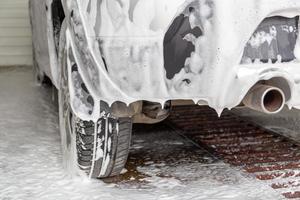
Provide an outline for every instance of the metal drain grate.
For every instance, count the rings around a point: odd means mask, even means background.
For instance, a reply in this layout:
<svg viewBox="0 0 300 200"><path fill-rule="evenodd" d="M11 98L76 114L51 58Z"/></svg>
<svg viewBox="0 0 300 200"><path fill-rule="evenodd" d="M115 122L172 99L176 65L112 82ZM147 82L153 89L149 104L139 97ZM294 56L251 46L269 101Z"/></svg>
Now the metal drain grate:
<svg viewBox="0 0 300 200"><path fill-rule="evenodd" d="M294 141L290 139L246 121L228 112L224 113L219 119L215 111L207 107L195 106L179 106L174 108L173 112L169 119L173 125L182 130L186 136L195 142L206 148L212 153L222 159L226 162L234 166L241 166L247 172L255 175L258 180L265 181L274 189L280 192L285 197L290 199L295 198L300 198L300 146Z"/></svg>

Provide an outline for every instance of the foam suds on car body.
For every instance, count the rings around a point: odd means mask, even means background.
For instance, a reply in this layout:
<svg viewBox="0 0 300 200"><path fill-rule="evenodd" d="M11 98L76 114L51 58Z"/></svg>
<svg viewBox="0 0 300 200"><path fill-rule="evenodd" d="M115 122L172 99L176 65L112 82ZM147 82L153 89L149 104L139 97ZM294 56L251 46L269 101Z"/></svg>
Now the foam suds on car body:
<svg viewBox="0 0 300 200"><path fill-rule="evenodd" d="M88 88L94 88L96 92L93 97L95 101L105 101L110 105L116 101L120 101L129 104L137 101L144 100L161 103L163 105L166 101L176 99L192 99L195 103L204 102L215 109L220 114L225 107L231 109L239 104L249 89L258 81L265 78L272 78L271 74L259 75L258 63L250 63L254 66L250 73L241 79L238 72L243 70L239 68L244 48L254 32L263 19L277 15L292 17L300 15L300 2L296 0L246 0L241 3L235 0L178 0L170 2L169 0L155 0L151 1L145 0L134 1L126 0L88 0L79 0L69 4L71 10L80 10L75 12L82 21L75 25L82 26L81 35L87 34L88 44L81 43L91 54L85 58L92 60L97 70L97 74L90 75L99 77L99 84L85 83ZM189 17L191 27L199 27L204 34L197 38L191 38L189 34L182 36L188 40L192 40L195 46L195 50L187 60L181 71L171 79L166 78L164 66L163 42L165 34L175 17L183 14ZM286 68L279 68L275 65L267 65L263 68L277 68L276 76L282 76L289 79L289 82L298 87L293 79L296 72L293 68L293 74ZM294 99L286 103L291 107L300 105L296 94ZM298 43L294 53L299 59L299 47ZM91 115L84 117L95 120L97 115ZM85 71L84 62L78 67ZM104 66L103 59L105 59L106 67ZM95 108L94 113L99 113ZM70 41L75 42L70 37Z"/></svg>

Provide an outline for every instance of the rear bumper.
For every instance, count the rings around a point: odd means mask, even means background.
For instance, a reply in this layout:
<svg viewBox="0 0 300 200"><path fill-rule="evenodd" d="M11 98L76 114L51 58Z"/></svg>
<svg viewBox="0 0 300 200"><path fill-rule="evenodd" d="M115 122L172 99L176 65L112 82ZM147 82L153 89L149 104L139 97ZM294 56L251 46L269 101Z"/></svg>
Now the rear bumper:
<svg viewBox="0 0 300 200"><path fill-rule="evenodd" d="M237 77L241 85L243 85L243 91L240 92L242 96L247 93L247 92L253 85L259 81L264 80L269 80L276 77L283 78L287 83L289 88L284 88L288 90L289 94L287 96L287 100L286 104L291 108L293 107L300 108L300 63L295 61L286 63L264 64L257 64L241 65L236 67L236 71ZM276 83L279 84L281 83Z"/></svg>
<svg viewBox="0 0 300 200"><path fill-rule="evenodd" d="M294 62L269 64L271 63L261 64L252 63L248 65L240 65L245 46L255 30L266 17L277 15L288 17L293 17L300 13L300 4L292 0L279 0L279 4L267 2L261 4L260 9L256 9L257 3L253 3L253 0L247 0L248 7L242 11L238 9L233 13L221 12L223 3L216 1L216 5L211 7L212 11L217 11L204 16L195 15L202 23L198 24L203 32L199 33L192 30L188 34L184 31L183 39L190 43L195 43L191 55L176 73L168 78L164 64L164 45L165 31L154 31L153 35L148 37L138 34L140 29L125 18L133 27L121 27L125 23L120 23L121 28L127 28L119 35L112 22L110 29L103 27L107 34L102 33L98 38L94 32L93 26L89 26L89 22L82 23L82 15L74 15L70 23L72 25L68 37L70 51L73 51L70 60L78 65L78 80L82 80L89 94L80 93L81 87L77 88L79 92L73 98L82 97L82 94L93 98L96 107L99 101L105 101L110 105L118 100L127 104L144 100L163 104L170 100L192 100L196 103L209 105L219 112L226 108L232 108L238 106L250 88L258 81L271 79L275 77L281 77L288 83L291 93L287 103L291 107L300 105L298 78L296 74L300 74L298 68L299 64ZM194 5L191 2L180 9L181 14L193 16L195 14L193 9L184 9ZM235 1L228 1L227 8L235 8ZM195 6L200 14L201 9Z"/></svg>

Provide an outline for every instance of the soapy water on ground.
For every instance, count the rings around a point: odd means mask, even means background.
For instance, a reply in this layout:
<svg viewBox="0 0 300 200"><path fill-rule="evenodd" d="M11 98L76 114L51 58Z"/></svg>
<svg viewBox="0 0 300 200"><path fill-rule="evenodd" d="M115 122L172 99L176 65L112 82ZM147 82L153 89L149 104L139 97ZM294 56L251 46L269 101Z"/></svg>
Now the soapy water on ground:
<svg viewBox="0 0 300 200"><path fill-rule="evenodd" d="M103 180L91 180L80 178L71 178L67 176L62 166L62 157L60 149L60 138L58 128L58 118L57 107L51 101L52 97L51 88L41 87L34 83L31 68L27 67L19 67L17 68L4 68L0 70L0 155L0 200L30 200L41 199L46 200L87 199L104 200L108 199L129 200L141 199L146 200L159 199L163 200L234 199L254 200L261 199L282 199L281 195L267 185L246 174L240 168L233 168L219 160L192 142L182 137L176 131L164 124L152 125L135 125L134 129L132 147L127 166L120 177Z"/></svg>
<svg viewBox="0 0 300 200"><path fill-rule="evenodd" d="M300 136L299 132L300 126L299 120L300 122L300 114L299 110L294 109L290 110L286 107L281 112L275 115L271 115L271 116L263 113L259 113L251 110L250 109L242 108L234 110L234 113L238 114L240 116L245 118L245 120L251 121L268 129L289 137L296 141L300 142Z"/></svg>

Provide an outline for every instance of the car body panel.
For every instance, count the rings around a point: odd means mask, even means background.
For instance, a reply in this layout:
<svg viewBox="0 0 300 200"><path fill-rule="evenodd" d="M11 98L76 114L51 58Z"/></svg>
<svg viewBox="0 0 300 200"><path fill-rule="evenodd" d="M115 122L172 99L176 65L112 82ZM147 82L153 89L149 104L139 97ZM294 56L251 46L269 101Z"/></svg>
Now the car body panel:
<svg viewBox="0 0 300 200"><path fill-rule="evenodd" d="M38 3L34 1L30 1L30 3L31 23L37 25L32 28L37 27L38 31L33 30L32 33L32 38L34 38L33 44L33 48L34 54L39 56L36 59L37 64L42 67L44 67L40 70L43 70L46 74L50 74L51 69L50 66L49 51L48 46L48 42L46 42L48 39L48 32L47 34L48 28L47 15L46 8L46 4ZM36 6L31 6L34 5Z"/></svg>
<svg viewBox="0 0 300 200"><path fill-rule="evenodd" d="M171 2L166 0L67 0L63 2L67 13L65 22L67 27L65 33L70 60L70 65L76 63L78 68L77 79L83 81L88 91L88 95L84 95L81 88L73 85L74 92L72 98L74 102L78 100L85 104L80 98L91 95L94 101L104 101L110 104L119 101L128 104L142 100L163 103L169 100L186 99L192 100L196 103L208 105L214 108L220 113L226 108L230 109L238 105L252 86L260 80L268 80L278 76L285 79L289 86L291 95L286 104L291 107L300 107L300 75L299 56L300 38L295 39L294 59L288 62L266 63L243 63L242 59L248 42L262 22L267 18L278 16L289 18L294 18L300 15L300 0L240 0L175 0ZM100 110L93 108L93 112L89 112L78 109L78 113L84 113L86 118L94 118ZM52 69L50 76L58 87L59 77L59 70ZM54 64L50 64L50 68L58 68ZM181 55L185 55L186 59L182 59ZM175 63L173 70L171 62Z"/></svg>

